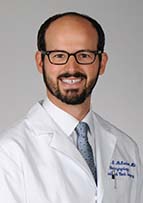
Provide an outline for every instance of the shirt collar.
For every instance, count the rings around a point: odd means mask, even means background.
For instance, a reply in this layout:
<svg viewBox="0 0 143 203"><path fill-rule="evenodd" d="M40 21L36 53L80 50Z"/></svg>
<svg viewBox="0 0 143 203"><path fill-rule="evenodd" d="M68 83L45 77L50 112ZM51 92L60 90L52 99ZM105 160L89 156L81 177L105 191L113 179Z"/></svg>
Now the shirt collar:
<svg viewBox="0 0 143 203"><path fill-rule="evenodd" d="M74 129L77 125L79 121L69 114L58 107L54 104L47 98L46 98L43 103L43 105L46 110L50 115L52 118L57 124L64 132L65 134L70 135L73 131Z"/></svg>
<svg viewBox="0 0 143 203"><path fill-rule="evenodd" d="M52 118L57 124L64 132L66 134L69 136L70 136L79 122L78 120L69 114L58 107L54 104L47 98L46 98L43 103L43 106L48 113L49 113ZM94 124L93 119L92 112L91 109L82 121L87 123L88 124L90 129L90 133L93 134L94 132Z"/></svg>
<svg viewBox="0 0 143 203"><path fill-rule="evenodd" d="M92 110L90 110L87 115L86 115L82 121L87 123L89 127L90 131L90 134L93 135L95 131L94 130L94 125L93 114Z"/></svg>

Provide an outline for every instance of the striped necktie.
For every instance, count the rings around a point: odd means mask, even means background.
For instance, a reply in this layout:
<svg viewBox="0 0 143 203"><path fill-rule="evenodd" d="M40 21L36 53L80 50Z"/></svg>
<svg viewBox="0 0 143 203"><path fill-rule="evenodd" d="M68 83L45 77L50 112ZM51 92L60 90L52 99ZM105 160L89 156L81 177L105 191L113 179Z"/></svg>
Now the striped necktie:
<svg viewBox="0 0 143 203"><path fill-rule="evenodd" d="M87 163L94 177L96 184L97 182L97 177L96 168L94 163L94 159L92 149L88 141L87 133L89 129L89 127L87 123L83 122L79 122L79 123L75 129L75 130L77 134L77 147L83 157Z"/></svg>

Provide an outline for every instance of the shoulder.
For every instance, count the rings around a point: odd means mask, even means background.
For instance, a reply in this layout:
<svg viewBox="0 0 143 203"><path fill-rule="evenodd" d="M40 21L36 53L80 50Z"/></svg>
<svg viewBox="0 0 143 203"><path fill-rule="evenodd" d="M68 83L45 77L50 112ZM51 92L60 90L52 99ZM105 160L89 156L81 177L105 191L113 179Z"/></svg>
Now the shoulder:
<svg viewBox="0 0 143 203"><path fill-rule="evenodd" d="M120 129L110 122L106 120L99 115L95 113L93 113L95 122L97 122L100 127L110 134L114 135L117 140L117 142L122 144L122 146L130 147L128 146L130 146L136 149L137 149L137 145L135 141L128 135Z"/></svg>
<svg viewBox="0 0 143 203"><path fill-rule="evenodd" d="M33 140L41 134L44 133L46 133L53 130L54 126L53 122L49 115L45 110L42 105L42 101L38 102L34 105L32 107L28 112L24 118L20 121L15 124L9 128L0 133L0 147L5 147L8 149L12 149L14 152L14 149L22 148L26 146L27 142L30 142L30 140Z"/></svg>
<svg viewBox="0 0 143 203"><path fill-rule="evenodd" d="M5 130L3 130L0 134L0 154L8 158L17 160L21 153L21 152L25 150L27 143L30 138L31 137L35 137L32 135L36 135L34 133L34 126L32 129L32 121L36 115L40 116L39 113L40 106L38 102L37 104L33 106L23 119L17 122ZM37 121L36 119L35 123Z"/></svg>
<svg viewBox="0 0 143 203"><path fill-rule="evenodd" d="M15 141L21 139L23 133L22 133L24 130L23 131L24 127L24 118L23 120L16 123L10 127L5 130L3 130L0 134L0 147L7 145L5 144L9 144L13 141L11 140Z"/></svg>

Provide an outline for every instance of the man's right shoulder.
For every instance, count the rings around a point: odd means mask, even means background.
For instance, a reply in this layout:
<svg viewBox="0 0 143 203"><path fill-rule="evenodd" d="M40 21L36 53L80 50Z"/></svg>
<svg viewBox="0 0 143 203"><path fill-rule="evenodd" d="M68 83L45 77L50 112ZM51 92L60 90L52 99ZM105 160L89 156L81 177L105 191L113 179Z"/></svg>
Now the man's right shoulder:
<svg viewBox="0 0 143 203"><path fill-rule="evenodd" d="M9 128L5 129L0 132L0 147L4 146L13 142L15 142L21 139L23 139L24 135L28 132L27 131L31 130L29 125L28 123L32 122L29 120L33 119L34 116L35 118L38 113L37 111L39 111L40 107L39 103L38 103L34 105L28 112L24 118L19 121L15 123L11 126Z"/></svg>
<svg viewBox="0 0 143 203"><path fill-rule="evenodd" d="M42 101L38 102L34 105L32 107L28 112L24 118L20 121L19 121L7 129L2 131L0 134L0 147L5 146L11 143L17 143L17 144L21 143L26 142L27 138L28 137L34 135L34 136L39 134L39 132L43 131L47 132L46 131L50 130L52 125L53 125L53 121L45 110L42 105Z"/></svg>

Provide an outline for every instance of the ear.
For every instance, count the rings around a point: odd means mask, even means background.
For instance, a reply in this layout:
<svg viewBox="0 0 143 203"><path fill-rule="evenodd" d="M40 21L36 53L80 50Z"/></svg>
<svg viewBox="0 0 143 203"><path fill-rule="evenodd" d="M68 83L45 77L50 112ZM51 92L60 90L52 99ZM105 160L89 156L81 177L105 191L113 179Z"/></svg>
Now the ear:
<svg viewBox="0 0 143 203"><path fill-rule="evenodd" d="M37 51L35 55L35 59L38 71L41 73L43 72L43 66L42 55L40 51Z"/></svg>
<svg viewBox="0 0 143 203"><path fill-rule="evenodd" d="M100 75L104 74L106 66L108 60L108 56L107 53L103 52L102 54L102 58L100 64L100 74L99 72Z"/></svg>

